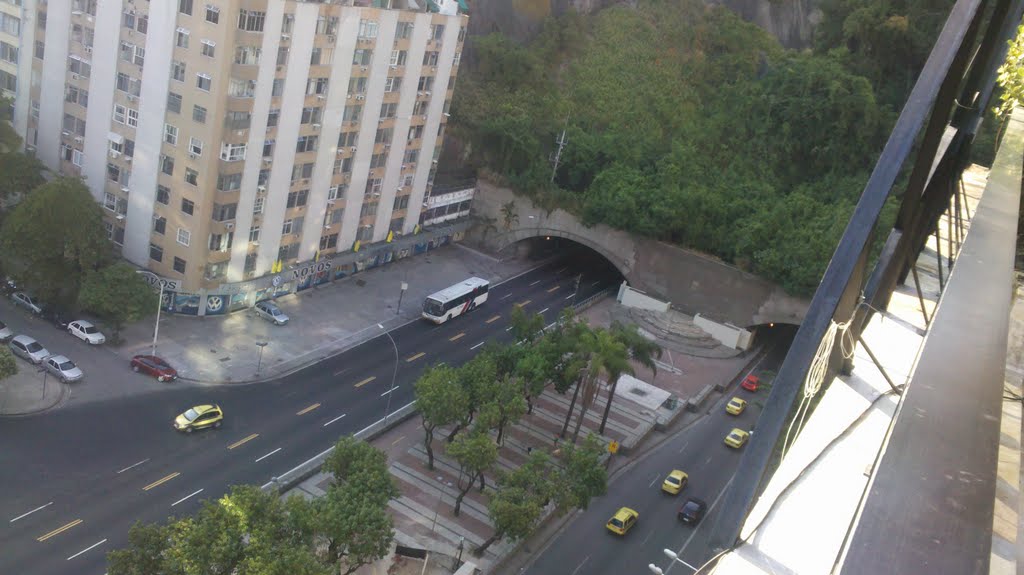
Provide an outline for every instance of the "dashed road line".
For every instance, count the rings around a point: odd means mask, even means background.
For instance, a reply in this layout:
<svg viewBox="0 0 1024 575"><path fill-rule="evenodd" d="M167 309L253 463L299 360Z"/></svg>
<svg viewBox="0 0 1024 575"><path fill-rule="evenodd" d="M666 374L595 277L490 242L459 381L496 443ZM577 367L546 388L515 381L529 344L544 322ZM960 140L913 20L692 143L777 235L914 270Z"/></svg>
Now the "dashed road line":
<svg viewBox="0 0 1024 575"><path fill-rule="evenodd" d="M256 459L255 462L259 462L282 450L280 447Z"/></svg>
<svg viewBox="0 0 1024 575"><path fill-rule="evenodd" d="M683 453L683 452L686 448L687 447L689 442L687 442L679 449L678 453Z"/></svg>
<svg viewBox="0 0 1024 575"><path fill-rule="evenodd" d="M504 300L512 296L513 295L511 292L505 295L500 298L502 300Z"/></svg>
<svg viewBox="0 0 1024 575"><path fill-rule="evenodd" d="M570 295L563 299L567 300L572 299L576 295L575 293Z"/></svg>
<svg viewBox="0 0 1024 575"><path fill-rule="evenodd" d="M589 559L590 556L588 555L589 556L585 557L583 561L573 570L572 575L576 575L576 574L583 566Z"/></svg>
<svg viewBox="0 0 1024 575"><path fill-rule="evenodd" d="M143 464L149 461L150 459L148 458L143 460L124 468L119 471L116 472L116 474L120 474L133 468Z"/></svg>
<svg viewBox="0 0 1024 575"><path fill-rule="evenodd" d="M255 438L259 436L258 432L250 435L229 445L226 449L232 450Z"/></svg>
<svg viewBox="0 0 1024 575"><path fill-rule="evenodd" d="M343 414L323 424L323 428L345 417L348 414Z"/></svg>
<svg viewBox="0 0 1024 575"><path fill-rule="evenodd" d="M449 339L450 342L453 342L465 336L465 335L464 331L450 338Z"/></svg>
<svg viewBox="0 0 1024 575"><path fill-rule="evenodd" d="M545 291L548 293L552 293L558 290L562 286L557 285Z"/></svg>
<svg viewBox="0 0 1024 575"><path fill-rule="evenodd" d="M172 503L171 507L173 507L177 505L202 492L205 489L200 489L184 497L173 503Z"/></svg>
<svg viewBox="0 0 1024 575"><path fill-rule="evenodd" d="M355 387L358 388L362 386L375 380L377 376L371 376L355 384Z"/></svg>
<svg viewBox="0 0 1024 575"><path fill-rule="evenodd" d="M156 481L144 487L142 491L147 491L152 489L175 478L180 475L180 472L175 472L168 475L163 478Z"/></svg>
<svg viewBox="0 0 1024 575"><path fill-rule="evenodd" d="M501 314L497 315L496 315L485 321L485 323L489 324L494 322L501 318Z"/></svg>
<svg viewBox="0 0 1024 575"><path fill-rule="evenodd" d="M520 307L520 308L524 307L533 301L528 299L522 302L518 303L515 304L516 307Z"/></svg>
<svg viewBox="0 0 1024 575"><path fill-rule="evenodd" d="M544 308L544 309L537 313L542 314L543 314L549 310L551 308Z"/></svg>
<svg viewBox="0 0 1024 575"><path fill-rule="evenodd" d="M505 329L506 333L507 332L511 331L514 327L515 326L510 326Z"/></svg>
<svg viewBox="0 0 1024 575"><path fill-rule="evenodd" d="M100 545L101 545L107 541L107 539L104 539L88 547L77 553L66 558L69 561L91 550Z"/></svg>
<svg viewBox="0 0 1024 575"><path fill-rule="evenodd" d="M479 342L479 343L471 347L470 349L473 350L483 345L484 345L485 342Z"/></svg>
<svg viewBox="0 0 1024 575"><path fill-rule="evenodd" d="M335 372L332 374L336 377L339 376L350 369L351 368L347 367Z"/></svg>
<svg viewBox="0 0 1024 575"><path fill-rule="evenodd" d="M28 512L21 515L10 520L9 523L12 523L18 520L28 516L53 504L52 500L51 502L36 508Z"/></svg>
<svg viewBox="0 0 1024 575"><path fill-rule="evenodd" d="M61 527L54 530L37 538L37 541L42 542L47 540L76 526L82 523L84 521L81 519L77 519L70 522Z"/></svg>
<svg viewBox="0 0 1024 575"><path fill-rule="evenodd" d="M407 358L405 362L410 363L426 355L425 352L420 352L416 354Z"/></svg>
<svg viewBox="0 0 1024 575"><path fill-rule="evenodd" d="M590 283L591 287L598 285L600 283L600 279L599 281L596 281L591 284Z"/></svg>
<svg viewBox="0 0 1024 575"><path fill-rule="evenodd" d="M314 410L321 406L321 403L315 403L295 413L298 417Z"/></svg>
<svg viewBox="0 0 1024 575"><path fill-rule="evenodd" d="M396 385L390 389L380 394L380 397L383 397L389 394L399 387L401 387Z"/></svg>
<svg viewBox="0 0 1024 575"><path fill-rule="evenodd" d="M531 287L541 282L541 280L537 280L529 284L529 287Z"/></svg>
<svg viewBox="0 0 1024 575"><path fill-rule="evenodd" d="M566 270L567 268L568 267L563 267L555 272L556 274L560 274Z"/></svg>

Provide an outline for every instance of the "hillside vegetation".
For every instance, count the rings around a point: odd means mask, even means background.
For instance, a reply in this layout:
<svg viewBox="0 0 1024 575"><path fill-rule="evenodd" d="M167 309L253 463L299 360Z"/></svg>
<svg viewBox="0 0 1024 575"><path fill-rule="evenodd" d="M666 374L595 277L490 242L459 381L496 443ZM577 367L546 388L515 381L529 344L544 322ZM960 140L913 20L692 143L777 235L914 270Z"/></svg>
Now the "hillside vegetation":
<svg viewBox="0 0 1024 575"><path fill-rule="evenodd" d="M469 148L469 161L548 208L563 207L580 215L587 224L601 223L709 253L779 283L792 294L813 293L888 134L938 29L922 18L922 29L909 25L907 5L856 0L829 0L817 50L802 52L786 51L768 34L723 8L708 7L696 0L665 2L640 0L637 8L614 7L589 16L571 14L549 21L530 45L518 46L499 34L471 38L479 65L461 74L452 110L452 130ZM554 175L551 159L563 128L568 141Z"/></svg>

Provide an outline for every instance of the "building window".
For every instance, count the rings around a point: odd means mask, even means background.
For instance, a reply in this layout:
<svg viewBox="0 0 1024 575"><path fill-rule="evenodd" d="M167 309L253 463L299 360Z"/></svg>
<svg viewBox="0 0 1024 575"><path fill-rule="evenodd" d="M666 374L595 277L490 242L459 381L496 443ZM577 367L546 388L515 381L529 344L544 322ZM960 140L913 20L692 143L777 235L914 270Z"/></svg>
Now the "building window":
<svg viewBox="0 0 1024 575"><path fill-rule="evenodd" d="M232 97L241 98L250 98L254 97L256 84L255 80L246 80L234 78L229 79L229 88L228 95Z"/></svg>
<svg viewBox="0 0 1024 575"><path fill-rule="evenodd" d="M139 119L139 113L137 109L129 108L128 107L127 112L126 125L133 127L137 127Z"/></svg>
<svg viewBox="0 0 1024 575"><path fill-rule="evenodd" d="M187 262L183 259L175 257L173 261L173 267L174 271L185 275Z"/></svg>
<svg viewBox="0 0 1024 575"><path fill-rule="evenodd" d="M84 137L86 125L85 120L81 119L69 114L65 114L63 120L63 130Z"/></svg>
<svg viewBox="0 0 1024 575"><path fill-rule="evenodd" d="M194 186L198 186L198 171L194 170L190 168L186 168L185 179L186 183Z"/></svg>
<svg viewBox="0 0 1024 575"><path fill-rule="evenodd" d="M187 247L190 243L190 232L183 228L178 228L177 232L177 236L176 241L180 244Z"/></svg>
<svg viewBox="0 0 1024 575"><path fill-rule="evenodd" d="M119 245L123 245L124 242L125 228L121 226L118 226L113 228L113 236L112 240L115 244Z"/></svg>
<svg viewBox="0 0 1024 575"><path fill-rule="evenodd" d="M164 142L169 144L173 146L177 146L178 134L178 128L170 124L165 124L164 138Z"/></svg>
<svg viewBox="0 0 1024 575"><path fill-rule="evenodd" d="M405 174L403 177L403 182L402 186L407 188L412 186L413 184L414 174Z"/></svg>
<svg viewBox="0 0 1024 575"><path fill-rule="evenodd" d="M312 175L313 167L314 163L306 163L302 164L298 164L294 166L291 181L297 181L303 179L309 179Z"/></svg>
<svg viewBox="0 0 1024 575"><path fill-rule="evenodd" d="M370 169L374 169L384 167L386 163L387 157L387 153L380 153L378 154L373 154L370 165Z"/></svg>
<svg viewBox="0 0 1024 575"><path fill-rule="evenodd" d="M242 173L237 173L235 174L221 174L218 176L217 189L220 191L231 191L240 189L242 177Z"/></svg>
<svg viewBox="0 0 1024 575"><path fill-rule="evenodd" d="M355 146L357 142L358 132L354 131L347 132L342 132L339 134L338 145L339 148L349 148Z"/></svg>
<svg viewBox="0 0 1024 575"><path fill-rule="evenodd" d="M190 33L187 29L179 27L176 31L176 43L177 47L185 49L189 48Z"/></svg>
<svg viewBox="0 0 1024 575"><path fill-rule="evenodd" d="M431 91L434 79L434 76L421 76L418 83L417 90L419 92L427 92Z"/></svg>
<svg viewBox="0 0 1024 575"><path fill-rule="evenodd" d="M163 254L163 250L161 246L151 243L149 247L149 258L157 262L162 262Z"/></svg>
<svg viewBox="0 0 1024 575"><path fill-rule="evenodd" d="M205 124L207 115L207 109L202 106L194 105L193 112L193 119L196 123Z"/></svg>
<svg viewBox="0 0 1024 575"><path fill-rule="evenodd" d="M379 26L377 21L373 20L362 19L359 24L358 37L361 39L377 39Z"/></svg>
<svg viewBox="0 0 1024 575"><path fill-rule="evenodd" d="M368 202L362 204L360 212L360 217L375 216L377 212L378 203Z"/></svg>
<svg viewBox="0 0 1024 575"><path fill-rule="evenodd" d="M8 42L0 42L0 59L13 64L17 64L19 51L17 47L7 43Z"/></svg>
<svg viewBox="0 0 1024 575"><path fill-rule="evenodd" d="M299 243L296 242L279 248L278 259L283 262L284 261L288 261L296 258L298 253Z"/></svg>
<svg viewBox="0 0 1024 575"><path fill-rule="evenodd" d="M198 89L208 92L210 91L212 84L212 77L208 75L200 72L197 76L196 85Z"/></svg>
<svg viewBox="0 0 1024 575"><path fill-rule="evenodd" d="M421 116L426 114L426 111L428 102L425 100L417 100L414 105L413 112L413 116Z"/></svg>
<svg viewBox="0 0 1024 575"><path fill-rule="evenodd" d="M264 28L265 12L241 9L239 13L238 26L240 30L251 32L262 32Z"/></svg>
<svg viewBox="0 0 1024 575"><path fill-rule="evenodd" d="M39 40L35 41L34 57L38 59L43 59L45 52L45 46L43 42Z"/></svg>
<svg viewBox="0 0 1024 575"><path fill-rule="evenodd" d="M206 57L213 58L215 57L216 46L215 42L204 38L201 42L201 54Z"/></svg>
<svg viewBox="0 0 1024 575"><path fill-rule="evenodd" d="M408 207L409 197L407 194L402 196L397 196L394 201L393 209L396 210L406 209Z"/></svg>
<svg viewBox="0 0 1024 575"><path fill-rule="evenodd" d="M417 149L406 150L403 163L408 164L415 164L418 160L419 150Z"/></svg>
<svg viewBox="0 0 1024 575"><path fill-rule="evenodd" d="M372 240L373 232L373 225L364 225L357 230L356 239L361 242L368 242Z"/></svg>
<svg viewBox="0 0 1024 575"><path fill-rule="evenodd" d="M190 215L194 215L194 202L190 200L183 198L181 204L181 211L186 214ZM179 234L180 237L180 231Z"/></svg>
<svg viewBox="0 0 1024 575"><path fill-rule="evenodd" d="M438 62L439 55L439 51L425 51L423 61L423 66L432 66L436 67Z"/></svg>
<svg viewBox="0 0 1024 575"><path fill-rule="evenodd" d="M300 153L314 151L316 150L318 141L318 136L314 135L308 135L306 136L300 136L297 141L296 148L296 153Z"/></svg>
<svg viewBox="0 0 1024 575"><path fill-rule="evenodd" d="M367 182L365 193L367 194L380 195L382 188L382 178L369 178Z"/></svg>
<svg viewBox="0 0 1024 575"><path fill-rule="evenodd" d="M117 89L126 93L132 96L139 96L141 92L141 79L131 77L123 73L118 73L116 79L116 85Z"/></svg>
<svg viewBox="0 0 1024 575"><path fill-rule="evenodd" d="M217 252L224 252L231 249L233 238L233 232L229 232L226 234L211 234L209 238L209 245L208 243L209 250Z"/></svg>
<svg viewBox="0 0 1024 575"><path fill-rule="evenodd" d="M334 249L337 245L338 234L334 233L327 236L321 237L320 244L320 250Z"/></svg>
<svg viewBox="0 0 1024 575"><path fill-rule="evenodd" d="M268 111L267 124L267 128L274 127L278 125L280 114L280 109L271 109Z"/></svg>
<svg viewBox="0 0 1024 575"><path fill-rule="evenodd" d="M168 98L167 107L168 111L178 114L180 114L182 105L182 95L172 92L168 92Z"/></svg>
<svg viewBox="0 0 1024 575"><path fill-rule="evenodd" d="M339 197L339 186L333 186L329 188L327 200L330 201L337 200Z"/></svg>
<svg viewBox="0 0 1024 575"><path fill-rule="evenodd" d="M186 62L176 61L176 60L172 62L172 72L171 76L173 80L180 82L185 82L186 66Z"/></svg>
<svg viewBox="0 0 1024 575"><path fill-rule="evenodd" d="M234 62L241 65L258 65L261 57L261 49L256 46L237 46L236 48Z"/></svg>
<svg viewBox="0 0 1024 575"><path fill-rule="evenodd" d="M354 52L352 65L367 66L371 63L373 51L372 49L356 49Z"/></svg>
<svg viewBox="0 0 1024 575"><path fill-rule="evenodd" d="M192 15L193 5L193 0L179 0L179 12L188 15Z"/></svg>
<svg viewBox="0 0 1024 575"><path fill-rule="evenodd" d="M253 215L262 214L264 209L264 197L258 197L254 199Z"/></svg>
<svg viewBox="0 0 1024 575"><path fill-rule="evenodd" d="M251 253L246 255L244 270L245 273L249 273L254 272L256 266L257 254L255 253Z"/></svg>
<svg viewBox="0 0 1024 575"><path fill-rule="evenodd" d="M287 208L292 208L305 206L307 204L308 196L308 190L303 189L294 192L290 192L287 197Z"/></svg>
<svg viewBox="0 0 1024 575"><path fill-rule="evenodd" d="M340 224L342 222L344 214L344 208L340 208L330 212L330 225Z"/></svg>
<svg viewBox="0 0 1024 575"><path fill-rule="evenodd" d="M414 22L404 21L400 21L397 26L396 33L396 39L407 39L411 37L413 30L414 26Z"/></svg>
<svg viewBox="0 0 1024 575"><path fill-rule="evenodd" d="M396 113L397 107L397 103L386 103L381 105L380 118L383 119L387 119L394 118Z"/></svg>
<svg viewBox="0 0 1024 575"><path fill-rule="evenodd" d="M104 192L104 207L108 210L115 211L117 203L117 199L115 195L109 192Z"/></svg>
<svg viewBox="0 0 1024 575"><path fill-rule="evenodd" d="M321 122L323 108L319 107L307 107L302 110L301 121L302 124L316 124Z"/></svg>
<svg viewBox="0 0 1024 575"><path fill-rule="evenodd" d="M396 92L400 90L402 78L398 76L390 76L386 78L385 87L385 92L389 93Z"/></svg>
<svg viewBox="0 0 1024 575"><path fill-rule="evenodd" d="M436 41L442 40L444 33L445 29L445 25L441 24L436 24L431 26L431 35L430 39Z"/></svg>
<svg viewBox="0 0 1024 575"><path fill-rule="evenodd" d="M390 66L405 66L407 57L407 51L395 49L396 50L392 50L389 62Z"/></svg>
<svg viewBox="0 0 1024 575"><path fill-rule="evenodd" d="M321 95L326 94L328 86L328 78L309 78L307 81L306 95Z"/></svg>
<svg viewBox="0 0 1024 575"><path fill-rule="evenodd" d="M169 205L170 195L170 191L167 187L162 185L158 185L157 190L156 197L156 201L164 205Z"/></svg>
<svg viewBox="0 0 1024 575"><path fill-rule="evenodd" d="M231 203L229 204L214 204L212 216L213 221L223 222L226 221L235 220L237 208L237 203Z"/></svg>
<svg viewBox="0 0 1024 575"><path fill-rule="evenodd" d="M361 117L363 106L361 105L348 105L344 107L343 116L343 121L354 123L358 123Z"/></svg>
<svg viewBox="0 0 1024 575"><path fill-rule="evenodd" d="M190 137L189 150L190 154L197 157L201 156L203 152L203 142L195 137Z"/></svg>
<svg viewBox="0 0 1024 575"><path fill-rule="evenodd" d="M161 157L161 170L165 175L173 176L175 164L173 156L165 156L167 155Z"/></svg>
<svg viewBox="0 0 1024 575"><path fill-rule="evenodd" d="M289 14L287 13L283 15L281 31L282 34L291 34L293 30L294 20L294 14Z"/></svg>
<svg viewBox="0 0 1024 575"><path fill-rule="evenodd" d="M282 228L282 235L292 234L293 230L293 223L294 223L292 219L288 219L284 221Z"/></svg>
<svg viewBox="0 0 1024 575"><path fill-rule="evenodd" d="M164 235L166 230L166 224L167 220L163 217L158 217L154 219L154 226L153 231L159 234Z"/></svg>
<svg viewBox="0 0 1024 575"><path fill-rule="evenodd" d="M351 173L352 169L352 157L346 157L344 158L340 158L335 161L334 170L334 174L347 174Z"/></svg>
<svg viewBox="0 0 1024 575"><path fill-rule="evenodd" d="M396 219L391 220L390 225L390 231L397 233L401 233L404 226L405 217L394 218Z"/></svg>
<svg viewBox="0 0 1024 575"><path fill-rule="evenodd" d="M223 143L222 146L220 156L222 160L231 162L244 160L246 155L247 147L246 143L235 144Z"/></svg>
<svg viewBox="0 0 1024 575"><path fill-rule="evenodd" d="M260 225L250 227L249 238L249 242L258 242L260 237Z"/></svg>
<svg viewBox="0 0 1024 575"><path fill-rule="evenodd" d="M219 24L219 16L220 10L218 7L207 4L206 7L206 11L205 18L207 22L214 24Z"/></svg>

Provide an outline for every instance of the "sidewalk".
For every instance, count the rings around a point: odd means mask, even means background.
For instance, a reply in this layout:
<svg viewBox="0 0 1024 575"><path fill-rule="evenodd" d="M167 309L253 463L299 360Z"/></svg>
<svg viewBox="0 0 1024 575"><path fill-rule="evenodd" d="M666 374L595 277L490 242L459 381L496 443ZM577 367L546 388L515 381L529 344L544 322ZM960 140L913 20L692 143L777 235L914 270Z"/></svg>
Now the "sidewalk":
<svg viewBox="0 0 1024 575"><path fill-rule="evenodd" d="M56 378L47 374L39 372L39 367L30 364L17 358L18 373L0 381L0 416L25 415L31 415L53 408L65 401L70 391L68 386L73 384L65 384Z"/></svg>

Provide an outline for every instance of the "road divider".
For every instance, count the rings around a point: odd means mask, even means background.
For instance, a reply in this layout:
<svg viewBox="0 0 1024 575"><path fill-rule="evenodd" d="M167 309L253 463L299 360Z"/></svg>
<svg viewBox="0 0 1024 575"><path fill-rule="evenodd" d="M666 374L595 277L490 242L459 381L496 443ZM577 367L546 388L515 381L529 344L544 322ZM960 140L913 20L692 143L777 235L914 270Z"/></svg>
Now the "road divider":
<svg viewBox="0 0 1024 575"><path fill-rule="evenodd" d="M205 489L200 489L180 499L173 503L172 503L171 507L173 507L202 492Z"/></svg>
<svg viewBox="0 0 1024 575"><path fill-rule="evenodd" d="M500 314L492 317L485 321L485 323L489 324L494 322L500 319L501 315Z"/></svg>
<svg viewBox="0 0 1024 575"><path fill-rule="evenodd" d="M226 449L232 450L259 436L258 432L250 435L229 445Z"/></svg>
<svg viewBox="0 0 1024 575"><path fill-rule="evenodd" d="M375 380L377 376L371 376L355 384L355 387L358 388L362 386Z"/></svg>
<svg viewBox="0 0 1024 575"><path fill-rule="evenodd" d="M124 468L119 471L116 472L116 474L120 474L134 468L147 462L151 459L148 458L143 460Z"/></svg>
<svg viewBox="0 0 1024 575"><path fill-rule="evenodd" d="M348 414L343 414L337 417L336 417L325 423L324 423L322 427L325 427L345 417Z"/></svg>
<svg viewBox="0 0 1024 575"><path fill-rule="evenodd" d="M450 338L449 339L450 342L453 342L465 336L465 332L462 332Z"/></svg>
<svg viewBox="0 0 1024 575"><path fill-rule="evenodd" d="M70 522L61 527L54 530L37 538L37 541L41 542L45 541L70 529L82 523L84 521L81 519L77 519Z"/></svg>
<svg viewBox="0 0 1024 575"><path fill-rule="evenodd" d="M44 505L38 507L34 509L16 517L10 520L9 523L12 523L18 520L28 516L53 504L52 501Z"/></svg>
<svg viewBox="0 0 1024 575"><path fill-rule="evenodd" d="M410 363L426 355L425 352L420 352L416 354L407 358L405 362Z"/></svg>
<svg viewBox="0 0 1024 575"><path fill-rule="evenodd" d="M179 476L181 472L174 472L144 487L142 491L148 491L173 479Z"/></svg>
<svg viewBox="0 0 1024 575"><path fill-rule="evenodd" d="M259 462L282 450L280 447L256 459L255 462Z"/></svg>
<svg viewBox="0 0 1024 575"><path fill-rule="evenodd" d="M300 416L310 412L316 409L321 406L321 403L315 403L297 412L295 415Z"/></svg>
<svg viewBox="0 0 1024 575"><path fill-rule="evenodd" d="M107 539L104 539L84 549L73 555L69 556L66 560L69 561L107 542Z"/></svg>

